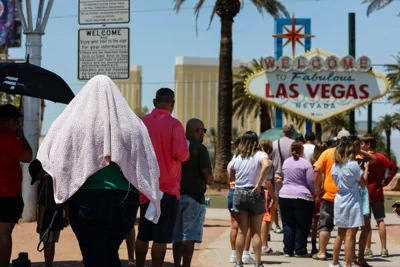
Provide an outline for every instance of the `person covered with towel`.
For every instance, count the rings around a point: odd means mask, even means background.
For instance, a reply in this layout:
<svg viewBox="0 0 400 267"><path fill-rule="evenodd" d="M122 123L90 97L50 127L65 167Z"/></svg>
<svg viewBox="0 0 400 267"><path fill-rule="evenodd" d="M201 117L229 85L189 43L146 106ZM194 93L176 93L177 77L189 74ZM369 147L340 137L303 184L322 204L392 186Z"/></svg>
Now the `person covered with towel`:
<svg viewBox="0 0 400 267"><path fill-rule="evenodd" d="M146 127L130 108L117 87L109 77L102 75L98 75L89 80L83 88L70 103L63 112L52 124L38 152L38 158L42 164L43 168L53 179L54 199L57 204L68 202L70 224L78 240L85 267L98 267L121 266L118 252L120 245L135 223L139 202L139 191L149 199L154 208L152 214L145 214L156 224L160 215L159 166Z"/></svg>

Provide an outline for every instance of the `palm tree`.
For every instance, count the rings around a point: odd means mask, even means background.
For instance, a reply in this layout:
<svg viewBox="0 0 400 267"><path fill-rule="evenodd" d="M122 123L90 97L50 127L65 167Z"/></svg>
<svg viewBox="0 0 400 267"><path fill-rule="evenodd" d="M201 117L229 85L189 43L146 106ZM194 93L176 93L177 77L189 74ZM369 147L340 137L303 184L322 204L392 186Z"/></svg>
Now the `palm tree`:
<svg viewBox="0 0 400 267"><path fill-rule="evenodd" d="M5 104L12 104L18 107L20 105L21 97L20 95L16 95L16 96L4 93L5 92L0 92L0 105Z"/></svg>
<svg viewBox="0 0 400 267"><path fill-rule="evenodd" d="M390 64L385 66L386 70L387 73L388 71L387 77L390 82L392 87L389 93L389 95L388 100L392 102L394 104L400 104L400 53L396 56L394 56L395 60L396 60L396 64Z"/></svg>
<svg viewBox="0 0 400 267"><path fill-rule="evenodd" d="M287 121L291 122L293 125L295 129L302 129L304 126L305 121L306 123L306 119L303 117L294 113L289 111L283 110L283 114Z"/></svg>
<svg viewBox="0 0 400 267"><path fill-rule="evenodd" d="M400 128L400 113L396 113L392 115L387 114L381 118L377 125L376 126L376 130L378 134L381 134L384 130L386 137L386 154L389 159L391 156L391 142L390 138L391 138L392 129L396 129L399 130Z"/></svg>
<svg viewBox="0 0 400 267"><path fill-rule="evenodd" d="M234 114L242 119L242 126L243 126L245 118L254 114L254 118L259 117L260 119L260 131L263 132L271 128L271 118L272 110L271 106L264 102L260 101L253 97L247 94L245 87L247 79L254 74L264 69L262 65L263 58L258 59L260 60L253 59L250 66L241 66L239 73L234 76L235 81L233 85L233 110Z"/></svg>
<svg viewBox="0 0 400 267"><path fill-rule="evenodd" d="M393 2L393 0L364 0L363 3L364 4L368 4L367 11L367 16L369 16L372 12L383 9L384 8Z"/></svg>
<svg viewBox="0 0 400 267"><path fill-rule="evenodd" d="M217 141L216 166L215 171L216 183L226 183L226 168L231 158L231 141L232 119L232 104L233 96L232 89L233 85L232 64L232 28L235 16L240 12L241 4L241 0L216 0L213 10L211 14L210 24L216 13L220 17L221 23L221 37L220 44L219 67L218 100L218 118ZM278 0L250 0L261 14L265 12L275 17L289 17L289 14L283 4ZM197 18L201 8L204 4L206 0L198 0L194 10ZM175 10L178 12L185 0L172 0L175 4Z"/></svg>
<svg viewBox="0 0 400 267"><path fill-rule="evenodd" d="M339 131L343 129L343 128L349 130L350 126L349 112L343 112L345 113L341 113L334 117L330 118L326 120L321 123L322 128L323 136L328 139L336 136Z"/></svg>

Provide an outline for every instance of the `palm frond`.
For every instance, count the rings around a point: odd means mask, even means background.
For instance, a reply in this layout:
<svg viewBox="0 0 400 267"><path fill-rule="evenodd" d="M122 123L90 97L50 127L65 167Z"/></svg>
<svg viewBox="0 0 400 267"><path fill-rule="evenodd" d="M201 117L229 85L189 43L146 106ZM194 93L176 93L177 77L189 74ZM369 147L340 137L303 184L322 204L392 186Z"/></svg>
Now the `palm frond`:
<svg viewBox="0 0 400 267"><path fill-rule="evenodd" d="M364 4L368 4L367 11L367 16L368 16L375 11L379 10L383 8L384 8L393 2L393 0L364 0L363 3Z"/></svg>
<svg viewBox="0 0 400 267"><path fill-rule="evenodd" d="M250 0L256 7L258 11L262 14L265 12L275 18L290 17L290 15L286 8L281 1L277 0ZM198 0L198 1L194 8L196 23L195 28L196 26L196 35L198 32L198 28L197 24L200 13L201 8L204 6L205 0ZM183 4L187 1L184 0L173 0L174 6L174 10L178 13ZM210 16L208 28L209 29L214 18L216 13L216 6L215 4ZM243 1L242 1L241 7L243 7Z"/></svg>
<svg viewBox="0 0 400 267"><path fill-rule="evenodd" d="M282 1L274 0L251 0L251 1L256 7L258 11L262 14L263 14L263 10L264 11L272 16L272 17L277 18L285 17L287 18L291 16L285 7L281 2Z"/></svg>
<svg viewBox="0 0 400 267"><path fill-rule="evenodd" d="M387 73L388 71L387 77L390 82L392 87L390 93L389 91L389 95L388 100L394 104L399 104L400 102L400 54L396 56L394 56L394 57L396 61L396 64L389 64L385 66L385 69Z"/></svg>

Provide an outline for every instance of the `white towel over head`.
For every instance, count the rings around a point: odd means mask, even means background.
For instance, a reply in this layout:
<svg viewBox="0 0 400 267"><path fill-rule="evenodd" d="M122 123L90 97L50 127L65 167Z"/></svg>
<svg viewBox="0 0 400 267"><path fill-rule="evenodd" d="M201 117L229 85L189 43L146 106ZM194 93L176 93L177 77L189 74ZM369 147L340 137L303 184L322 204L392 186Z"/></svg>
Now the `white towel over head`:
<svg viewBox="0 0 400 267"><path fill-rule="evenodd" d="M44 170L52 176L54 189L54 199L57 204L64 203L82 186L91 175L109 164L110 159L120 167L126 179L149 199L156 209L152 222L157 223L160 213L159 168L154 150L146 127L141 120L131 109L114 83L108 76L98 75L89 80L82 89L53 123L39 149L37 157L41 162Z"/></svg>

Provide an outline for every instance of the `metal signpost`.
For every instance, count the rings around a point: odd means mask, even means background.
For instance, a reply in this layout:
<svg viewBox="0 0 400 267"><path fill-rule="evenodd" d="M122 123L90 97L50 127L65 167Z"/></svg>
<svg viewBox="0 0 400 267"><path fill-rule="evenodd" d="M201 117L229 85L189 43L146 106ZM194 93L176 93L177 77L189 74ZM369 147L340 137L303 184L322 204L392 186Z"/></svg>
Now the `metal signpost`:
<svg viewBox="0 0 400 267"><path fill-rule="evenodd" d="M24 33L26 36L26 55L30 55L30 63L40 66L41 64L42 37L44 34L45 30L51 11L54 0L49 0L46 9L44 9L45 5L44 0L40 0L37 14L36 25L33 24L32 9L31 0L26 0L26 17L21 5L20 1L15 1L17 9L21 22ZM24 97L24 133L32 149L35 158L38 150L40 133L39 129L40 117L40 108L41 100L36 98L28 97ZM36 220L37 188L29 184L31 180L28 168L28 164L23 164L23 181L22 188L24 201L25 205L21 220L27 222Z"/></svg>
<svg viewBox="0 0 400 267"><path fill-rule="evenodd" d="M78 61L78 80L88 80L94 76L100 74L108 75L112 79L129 79L129 30L128 26L123 28L103 28L79 29L78 42L79 42Z"/></svg>
<svg viewBox="0 0 400 267"><path fill-rule="evenodd" d="M283 55L283 47L290 43L291 43L292 47L292 56L295 57L295 52L296 44L298 43L304 46L304 53L311 50L311 38L315 36L311 34L311 19L303 19L295 18L293 13L292 19L286 18L275 19L275 34L272 36L275 37L275 56L277 60ZM277 108L275 117L275 127L280 128L284 127L282 122L283 118L282 109ZM306 122L306 132L312 131L312 124L308 119ZM284 45L283 43L283 39L287 39ZM300 33L302 29L305 33ZM301 40L304 39L304 45ZM284 34L283 30L287 31ZM298 29L297 26L301 26Z"/></svg>
<svg viewBox="0 0 400 267"><path fill-rule="evenodd" d="M79 0L79 19L78 23L81 25L94 24L104 24L125 23L129 23L130 19L130 0Z"/></svg>

